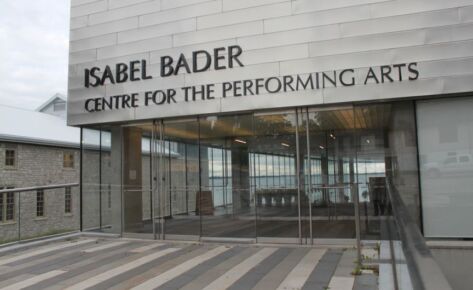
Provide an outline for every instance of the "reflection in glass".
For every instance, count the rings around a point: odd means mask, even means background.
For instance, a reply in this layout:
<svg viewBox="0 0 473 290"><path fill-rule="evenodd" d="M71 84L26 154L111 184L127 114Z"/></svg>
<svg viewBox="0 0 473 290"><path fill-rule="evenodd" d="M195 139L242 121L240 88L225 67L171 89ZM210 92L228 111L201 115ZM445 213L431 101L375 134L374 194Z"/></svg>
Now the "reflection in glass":
<svg viewBox="0 0 473 290"><path fill-rule="evenodd" d="M413 102L406 101L382 104L355 106L355 119L358 132L357 148L357 172L358 184L357 189L359 194L362 235L362 239L385 239L386 227L386 216L390 214L387 207L388 197L388 189L397 191L411 212L411 216L419 221L419 193L418 178L416 136L415 130L414 107Z"/></svg>
<svg viewBox="0 0 473 290"><path fill-rule="evenodd" d="M303 111L308 115L302 115L303 131L304 137L301 141L301 151L304 157L304 192L303 221L304 229L303 233L305 237L322 238L355 238L355 226L354 205L352 195L353 186L356 182L355 170L356 160L355 142L357 134L354 125L354 115L352 106L344 108Z"/></svg>
<svg viewBox="0 0 473 290"><path fill-rule="evenodd" d="M355 238L355 197L358 196L362 235L363 239L377 239L382 235L386 213L387 185L397 190L414 216L419 217L419 195L414 107L412 102L388 103L330 108L302 108L280 112L217 116L172 120L158 120L141 124L115 125L94 130L83 128L82 159L84 167L82 184L84 208L84 229L121 233L144 234L162 239L212 237L245 238L310 243L319 238ZM466 172L472 162L470 153L454 150L421 157L423 181L433 177L448 179ZM460 128L453 133L439 133L437 149L451 146L446 140L463 141ZM431 128L423 123L424 138L432 138Z"/></svg>
<svg viewBox="0 0 473 290"><path fill-rule="evenodd" d="M152 216L151 171L151 141L153 128L152 123L145 123L141 124L135 124L122 127L123 143L122 142L123 158L122 166L123 174L123 221L125 233L142 234L147 234L150 238L153 232L152 223Z"/></svg>
<svg viewBox="0 0 473 290"><path fill-rule="evenodd" d="M201 189L200 193L202 213L202 236L213 237L255 238L254 198L250 191L250 159L249 148L253 141L253 115L237 115L235 116L212 116L199 119L200 133L200 162L201 166L200 179Z"/></svg>
<svg viewBox="0 0 473 290"><path fill-rule="evenodd" d="M82 201L83 205L82 212L82 227L84 231L96 231L100 230L102 226L101 222L100 199L100 153L101 149L100 138L100 130L82 129L82 150L81 154L82 162L82 185L81 183L82 191Z"/></svg>
<svg viewBox="0 0 473 290"><path fill-rule="evenodd" d="M208 170L200 172L200 168L198 134L199 130L197 120L193 119L183 120L158 122L158 131L156 139L157 186L156 211L163 222L165 238L171 238L176 235L183 236L199 236L201 233L201 222L199 214L202 212L199 196L200 190L200 174L208 174ZM162 130L162 136L159 134Z"/></svg>
<svg viewBox="0 0 473 290"><path fill-rule="evenodd" d="M122 187L121 164L121 151L122 141L121 129L118 125L112 128L103 127L101 128L82 128L82 154L81 158L82 166L82 182L81 186L82 192L82 218L84 231L99 231L120 234L122 231L121 223L122 219L122 214L121 191Z"/></svg>
<svg viewBox="0 0 473 290"><path fill-rule="evenodd" d="M256 198L257 212L257 236L264 238L270 237L281 238L299 238L299 199L297 186L296 165L297 152L296 131L297 121L295 111L291 112L259 114L254 117L254 128L255 136L250 148L252 164L251 177L254 182L252 193Z"/></svg>
<svg viewBox="0 0 473 290"><path fill-rule="evenodd" d="M447 99L417 102L418 134L420 158L421 183L423 192L422 197L424 229L425 235L429 237L462 237L469 238L473 237L473 196L472 192L473 184L473 116L472 112L473 102L471 98Z"/></svg>

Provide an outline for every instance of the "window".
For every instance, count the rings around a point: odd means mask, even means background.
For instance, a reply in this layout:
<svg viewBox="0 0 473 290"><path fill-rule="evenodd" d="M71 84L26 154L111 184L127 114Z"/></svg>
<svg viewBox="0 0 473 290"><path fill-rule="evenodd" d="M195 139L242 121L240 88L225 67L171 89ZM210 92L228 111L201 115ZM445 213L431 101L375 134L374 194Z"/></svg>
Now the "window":
<svg viewBox="0 0 473 290"><path fill-rule="evenodd" d="M468 163L470 160L468 156L460 156L459 158L459 162L462 163Z"/></svg>
<svg viewBox="0 0 473 290"><path fill-rule="evenodd" d="M6 193L0 194L0 222L14 221L15 200L14 196L14 192L10 192ZM7 189L11 189L14 187L7 187ZM4 187L0 187L0 190L5 188Z"/></svg>
<svg viewBox="0 0 473 290"><path fill-rule="evenodd" d="M428 100L417 102L417 118L419 146L418 150L428 158L429 162L420 167L421 179L424 231L426 237L442 238L446 237L473 238L473 228L471 224L473 213L469 205L473 204L473 196L472 192L473 184L472 172L473 166L471 151L473 142L473 136L471 129L473 125L473 115L471 111L473 104L473 98L455 98ZM439 140L437 138L437 132L448 136ZM443 160L447 161L442 164Z"/></svg>
<svg viewBox="0 0 473 290"><path fill-rule="evenodd" d="M72 152L64 152L63 157L63 167L66 168L74 168L74 153Z"/></svg>
<svg viewBox="0 0 473 290"><path fill-rule="evenodd" d="M445 159L443 163L446 165L453 164L457 163L457 158L455 157L449 157Z"/></svg>
<svg viewBox="0 0 473 290"><path fill-rule="evenodd" d="M39 217L43 217L45 216L44 203L44 192L41 188L41 190L37 190L36 205L36 216Z"/></svg>
<svg viewBox="0 0 473 290"><path fill-rule="evenodd" d="M72 198L71 189L70 187L66 187L65 190L65 212L66 214L70 214L72 211Z"/></svg>
<svg viewBox="0 0 473 290"><path fill-rule="evenodd" d="M10 167L15 167L16 165L16 150L11 148L5 150L5 166Z"/></svg>
<svg viewBox="0 0 473 290"><path fill-rule="evenodd" d="M66 104L65 102L55 102L53 105L53 111L57 112L58 111L63 111L65 110Z"/></svg>
<svg viewBox="0 0 473 290"><path fill-rule="evenodd" d="M14 192L10 192L5 194L6 198L6 210L5 219L6 221L10 221L14 220L14 198Z"/></svg>
<svg viewBox="0 0 473 290"><path fill-rule="evenodd" d="M111 206L111 202L112 204L111 199L112 201L111 194L111 184L108 184L108 193L107 191L108 197L108 207L110 210Z"/></svg>
<svg viewBox="0 0 473 290"><path fill-rule="evenodd" d="M0 222L3 222L4 220L4 216L3 218L5 210L4 209L5 204L4 201L4 194L0 194ZM0 187L0 190L4 188L2 187Z"/></svg>

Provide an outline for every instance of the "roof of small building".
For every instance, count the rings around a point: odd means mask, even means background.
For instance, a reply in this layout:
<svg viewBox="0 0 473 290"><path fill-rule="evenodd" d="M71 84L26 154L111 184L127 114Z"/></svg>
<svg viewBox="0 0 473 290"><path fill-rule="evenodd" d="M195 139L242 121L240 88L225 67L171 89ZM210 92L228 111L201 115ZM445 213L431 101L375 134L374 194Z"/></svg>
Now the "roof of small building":
<svg viewBox="0 0 473 290"><path fill-rule="evenodd" d="M80 141L80 128L70 127L66 125L66 121L62 118L40 112L17 108L8 106L0 105L0 140L4 141L13 142L65 147L79 147Z"/></svg>
<svg viewBox="0 0 473 290"><path fill-rule="evenodd" d="M47 146L51 146L73 148L80 148L80 128L68 126L65 119L61 117L38 111L38 109L35 111L8 106L4 105L0 105L0 141L18 143L22 143ZM109 150L111 146L111 136L110 132L103 132L101 137L100 131L87 129L87 133L84 137L84 145L90 149L98 150L101 144L103 150ZM145 154L150 152L150 139L144 137L142 140L142 150ZM178 152L170 151L165 147L164 154L174 156L179 156ZM53 97L44 104L52 103L57 97ZM159 150L159 144L157 144L157 153Z"/></svg>
<svg viewBox="0 0 473 290"><path fill-rule="evenodd" d="M66 97L63 95L59 93L57 93L54 95L37 108L35 111L40 112L41 112L46 108L53 103L58 100L65 102L66 102Z"/></svg>

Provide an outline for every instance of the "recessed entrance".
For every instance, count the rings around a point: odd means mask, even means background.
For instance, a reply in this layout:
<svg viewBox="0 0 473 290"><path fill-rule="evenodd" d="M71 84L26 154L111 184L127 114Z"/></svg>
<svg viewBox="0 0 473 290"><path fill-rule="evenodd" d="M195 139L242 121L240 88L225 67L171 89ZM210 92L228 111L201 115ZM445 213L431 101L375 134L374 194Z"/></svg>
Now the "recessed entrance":
<svg viewBox="0 0 473 290"><path fill-rule="evenodd" d="M111 140L120 140L120 148L110 145L112 156L117 149L122 153L122 232L142 235L160 239L233 239L241 241L274 241L312 244L316 239L355 239L355 207L358 206L362 239L377 239L382 230L380 226L385 210L387 181L402 189L405 196L412 199L418 196L415 129L413 106L409 101L369 105L328 108L300 108L291 110L230 115L219 115L173 120L156 120L151 122L113 127L108 133ZM400 158L400 152L414 159ZM108 219L114 220L111 213Z"/></svg>

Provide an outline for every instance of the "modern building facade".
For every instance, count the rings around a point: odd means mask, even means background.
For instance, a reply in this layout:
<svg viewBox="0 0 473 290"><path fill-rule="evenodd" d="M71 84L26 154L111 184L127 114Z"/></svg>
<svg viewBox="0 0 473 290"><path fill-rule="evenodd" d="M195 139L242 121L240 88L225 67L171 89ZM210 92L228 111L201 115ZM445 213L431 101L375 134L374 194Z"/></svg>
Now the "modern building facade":
<svg viewBox="0 0 473 290"><path fill-rule="evenodd" d="M355 235L355 213L359 210L362 239L377 239L382 229L379 222L386 213L387 191L394 190L399 193L426 237L445 238L473 238L473 96L473 0L436 1L364 0L319 1L307 0L266 0L262 1L206 0L73 0L71 11L68 124L81 127L81 167L82 229L166 239L214 239L223 238L302 243L311 243L320 239L353 239Z"/></svg>

